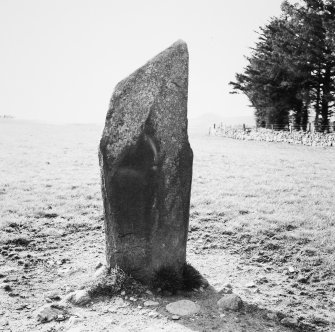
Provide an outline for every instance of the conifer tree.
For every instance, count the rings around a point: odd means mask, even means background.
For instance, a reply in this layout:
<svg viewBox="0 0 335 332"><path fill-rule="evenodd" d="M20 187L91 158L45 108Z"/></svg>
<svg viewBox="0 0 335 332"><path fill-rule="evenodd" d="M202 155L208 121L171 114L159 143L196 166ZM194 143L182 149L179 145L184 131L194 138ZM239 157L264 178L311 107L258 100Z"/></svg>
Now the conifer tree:
<svg viewBox="0 0 335 332"><path fill-rule="evenodd" d="M252 105L255 109L256 124L261 125L265 123L278 124L278 130L289 123L289 115L293 116L294 123L297 128L306 129L309 116L313 109L315 113L315 122L322 131L329 128L329 119L334 112L335 70L335 0L304 0L297 4L290 4L287 0L282 3L282 12L279 18L272 18L266 26L260 28L259 37L246 66L243 73L236 74L236 81L229 84L233 87L233 93L241 92L247 95Z"/></svg>

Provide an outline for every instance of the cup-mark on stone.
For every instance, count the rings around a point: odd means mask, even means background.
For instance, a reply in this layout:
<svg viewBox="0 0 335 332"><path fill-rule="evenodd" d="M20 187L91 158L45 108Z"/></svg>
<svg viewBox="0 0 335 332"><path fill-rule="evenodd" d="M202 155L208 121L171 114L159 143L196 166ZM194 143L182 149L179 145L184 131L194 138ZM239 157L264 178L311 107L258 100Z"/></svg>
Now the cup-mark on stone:
<svg viewBox="0 0 335 332"><path fill-rule="evenodd" d="M166 310L172 314L175 315L180 316L184 316L191 315L196 313L200 310L200 306L192 301L188 300L182 300L170 303L166 306Z"/></svg>
<svg viewBox="0 0 335 332"><path fill-rule="evenodd" d="M193 154L188 139L187 128L188 64L188 54L186 42L178 41L151 60L117 85L111 99L99 150L105 220L107 268L112 268L117 266L140 281L150 283L156 271L165 266L171 267L181 272L186 260L186 247L189 218L190 193L191 189Z"/></svg>
<svg viewBox="0 0 335 332"><path fill-rule="evenodd" d="M237 311L241 309L243 305L243 303L241 299L238 295L234 294L227 294L219 300L217 304L218 304L219 308L226 310L230 310Z"/></svg>

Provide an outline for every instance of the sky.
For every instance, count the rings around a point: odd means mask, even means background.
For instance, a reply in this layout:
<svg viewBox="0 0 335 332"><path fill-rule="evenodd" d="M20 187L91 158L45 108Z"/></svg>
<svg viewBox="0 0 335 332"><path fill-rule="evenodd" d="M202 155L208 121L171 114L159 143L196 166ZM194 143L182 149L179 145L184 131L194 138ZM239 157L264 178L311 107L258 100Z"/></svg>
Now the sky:
<svg viewBox="0 0 335 332"><path fill-rule="evenodd" d="M241 72L247 63L244 56L248 55L257 38L256 30L269 21L270 17L279 15L281 0L99 0L0 0L0 114L11 114L18 118L39 120L52 122L103 123L105 118L109 102L115 85L149 60L179 39L183 39L187 43L190 57L188 114L191 119L210 113L223 117L252 116L253 112L245 95L231 95L228 83L235 78L235 72Z"/></svg>

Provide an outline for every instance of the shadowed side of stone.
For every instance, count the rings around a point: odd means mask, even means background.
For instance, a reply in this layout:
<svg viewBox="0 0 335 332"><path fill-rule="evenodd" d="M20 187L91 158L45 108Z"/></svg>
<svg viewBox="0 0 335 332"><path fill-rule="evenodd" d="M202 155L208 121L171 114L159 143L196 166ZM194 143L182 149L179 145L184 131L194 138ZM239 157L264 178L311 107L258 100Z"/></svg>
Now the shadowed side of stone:
<svg viewBox="0 0 335 332"><path fill-rule="evenodd" d="M181 271L186 259L186 246L188 226L193 154L188 141L187 128L188 60L187 45L182 41L178 41L117 85L111 100L100 145L99 157L101 169L102 189L105 217L107 267L117 266L141 281L148 283L152 280L153 274L165 265Z"/></svg>

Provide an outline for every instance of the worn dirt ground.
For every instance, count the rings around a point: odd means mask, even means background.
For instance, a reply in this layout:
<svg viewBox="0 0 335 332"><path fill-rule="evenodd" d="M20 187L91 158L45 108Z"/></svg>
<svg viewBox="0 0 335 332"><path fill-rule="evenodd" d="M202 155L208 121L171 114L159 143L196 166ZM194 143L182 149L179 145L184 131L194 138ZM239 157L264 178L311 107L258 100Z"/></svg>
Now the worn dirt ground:
<svg viewBox="0 0 335 332"><path fill-rule="evenodd" d="M257 142L244 142L212 137L195 137L190 140L195 154L188 254L188 261L208 279L211 286L203 291L167 296L134 293L105 298L98 298L86 307L71 307L68 315L79 318L41 324L36 321L36 310L47 303L47 298L53 291L63 298L69 289L78 289L93 276L95 266L104 260L104 240L97 149L101 128L93 125L48 125L7 120L0 122L0 238L1 244L0 267L0 330L17 331L246 331L334 331L334 269L332 264L334 256L334 176L333 167L335 159L333 150ZM180 298L188 298L200 304L202 310L198 314L175 321L165 309L166 304ZM219 312L216 303L221 296L218 292L228 283L233 287L233 291L243 299L246 307L240 312ZM297 318L295 326L286 327L279 323L285 317ZM156 308L143 307L145 299L155 299L161 304Z"/></svg>

